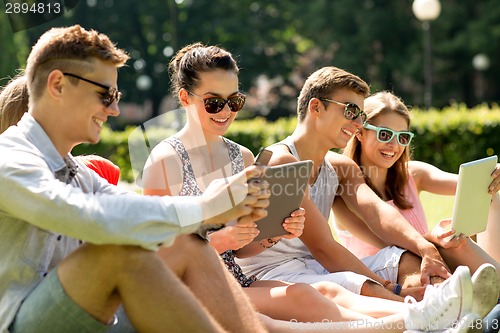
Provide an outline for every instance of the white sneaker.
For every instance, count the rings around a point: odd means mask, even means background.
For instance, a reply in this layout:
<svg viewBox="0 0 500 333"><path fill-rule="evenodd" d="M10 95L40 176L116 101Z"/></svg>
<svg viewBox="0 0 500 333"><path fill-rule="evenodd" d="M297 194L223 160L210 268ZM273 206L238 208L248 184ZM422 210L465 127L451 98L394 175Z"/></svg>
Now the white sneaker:
<svg viewBox="0 0 500 333"><path fill-rule="evenodd" d="M477 313L483 319L492 309L497 303L500 289L500 285L495 267L488 263L487 263L480 266L476 271L472 277L473 291L473 299L472 312Z"/></svg>
<svg viewBox="0 0 500 333"><path fill-rule="evenodd" d="M426 289L423 300L420 303L410 296L405 297L405 302L408 306L404 314L404 321L407 330L426 331L438 331L450 328L462 318L466 314L470 313L472 309L472 295L473 295L471 278L469 268L465 266L459 266L451 277L437 287L429 285Z"/></svg>

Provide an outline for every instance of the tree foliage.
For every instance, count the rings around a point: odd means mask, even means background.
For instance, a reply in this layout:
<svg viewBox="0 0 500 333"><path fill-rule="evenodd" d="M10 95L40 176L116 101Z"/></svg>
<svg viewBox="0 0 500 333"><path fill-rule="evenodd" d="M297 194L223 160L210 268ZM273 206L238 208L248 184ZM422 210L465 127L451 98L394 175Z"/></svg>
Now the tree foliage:
<svg viewBox="0 0 500 333"><path fill-rule="evenodd" d="M336 65L365 78L374 92L383 89L392 90L411 105L421 105L423 101L423 33L420 22L414 17L411 8L412 0L395 1L377 0L321 0L305 1L283 0L241 0L235 1L213 0L82 0L62 17L28 30L14 33L9 30L9 21L5 14L0 13L0 77L12 76L17 68L22 68L30 47L43 32L51 27L78 23L87 28L93 28L108 34L119 46L128 50L132 57L128 67L120 70L120 88L124 93L124 102L150 105L152 117L159 112L164 98L169 92L169 81L166 68L173 54L184 45L198 41L208 44L217 44L229 50L236 56L241 68L240 76L241 88L249 97L246 106L247 114L260 113L271 119L294 113L298 92L309 73L322 66ZM434 106L443 107L456 101L472 105L485 101L492 102L500 100L500 65L495 61L500 53L500 7L495 0L441 0L442 10L440 17L431 23L432 30ZM480 73L472 67L472 58L479 53L487 55L491 61L488 69ZM138 82L143 82L142 88L138 88Z"/></svg>

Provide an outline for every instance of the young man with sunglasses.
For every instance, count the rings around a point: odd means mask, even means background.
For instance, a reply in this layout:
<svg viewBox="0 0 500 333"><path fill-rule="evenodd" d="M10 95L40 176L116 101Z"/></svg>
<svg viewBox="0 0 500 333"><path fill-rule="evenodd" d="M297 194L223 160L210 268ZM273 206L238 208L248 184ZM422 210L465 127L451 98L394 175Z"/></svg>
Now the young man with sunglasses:
<svg viewBox="0 0 500 333"><path fill-rule="evenodd" d="M335 67L325 67L315 72L307 79L298 99L298 124L293 134L281 142L270 147L274 152L269 165L278 165L303 160L313 160L314 167L310 182L310 196L303 200L302 205L306 211L306 219L304 231L300 239L282 240L269 249L254 257L237 260L247 274L253 274L262 279L279 279L284 281L313 283L326 280L336 282L348 289L359 294L401 300L401 295L411 294L419 300L422 296L424 287L406 288L402 290L407 276L420 271L422 284L429 284L431 275L448 278L450 274L435 246L408 225L399 212L378 198L372 190L365 184L361 170L352 160L329 150L344 147L354 134L362 128L366 115L362 110L364 99L369 93L369 86L358 77ZM336 196L342 198L349 208L366 223L375 234L391 236L399 247L388 248L375 257L367 258L361 261L333 239L328 220Z"/></svg>
<svg viewBox="0 0 500 333"><path fill-rule="evenodd" d="M55 333L124 331L119 328L123 318L116 318L116 309L122 304L135 329L142 332L206 331L217 332L229 330L251 332L264 329L251 305L210 247L191 233L203 224L223 224L243 216L264 216L269 194L264 183L247 184L247 180L262 173L255 166L222 182L215 182L199 198L163 197L147 197L125 191L111 185L71 156L71 149L82 142L98 143L103 125L108 117L119 115L118 101L121 95L117 89L117 71L128 59L128 54L115 47L108 37L95 31L88 31L77 25L66 28L54 28L42 35L30 53L25 74L29 93L29 110L16 126L12 126L0 135L0 273L0 332L48 332ZM207 282L217 280L228 292L218 296L218 304L214 304L214 295ZM179 253L167 263L157 252L173 244ZM220 207L229 192L233 195L235 206Z"/></svg>

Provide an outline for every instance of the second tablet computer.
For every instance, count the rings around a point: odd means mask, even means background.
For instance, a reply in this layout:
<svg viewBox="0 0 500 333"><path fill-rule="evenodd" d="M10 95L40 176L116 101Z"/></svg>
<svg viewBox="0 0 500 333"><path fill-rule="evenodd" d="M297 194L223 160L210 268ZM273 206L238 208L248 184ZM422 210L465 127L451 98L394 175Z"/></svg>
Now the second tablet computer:
<svg viewBox="0 0 500 333"><path fill-rule="evenodd" d="M259 240L289 234L284 229L282 225L284 220L294 211L299 208L307 188L308 184L308 180L312 170L313 162L308 160L281 165L268 167L265 172L262 178L269 183L271 192L270 203L267 209L268 215L263 219L256 221L260 233L254 240Z"/></svg>
<svg viewBox="0 0 500 333"><path fill-rule="evenodd" d="M494 170L498 160L497 155L466 163L460 165L454 206L452 220L452 226L455 230L457 235L463 234L469 236L482 232L486 229L491 199L491 195L488 192L488 187L492 180L491 174Z"/></svg>

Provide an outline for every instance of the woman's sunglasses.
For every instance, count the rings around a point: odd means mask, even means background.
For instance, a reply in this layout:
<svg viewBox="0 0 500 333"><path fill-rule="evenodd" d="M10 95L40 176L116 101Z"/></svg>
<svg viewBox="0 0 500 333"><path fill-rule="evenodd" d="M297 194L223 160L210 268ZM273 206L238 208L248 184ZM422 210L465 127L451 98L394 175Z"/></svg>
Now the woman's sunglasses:
<svg viewBox="0 0 500 333"><path fill-rule="evenodd" d="M367 116L356 104L352 103L344 103L329 99L328 98L320 97L318 99L324 102L334 103L339 105L344 106L344 117L348 120L354 120L358 118L360 116L363 124L366 122Z"/></svg>
<svg viewBox="0 0 500 333"><path fill-rule="evenodd" d="M364 124L364 128L376 131L376 137L379 142L386 143L391 141L396 134L397 138L397 142L402 146L408 146L414 136L414 133L407 131L403 131L397 132L387 128L381 127L377 127L373 125L369 124Z"/></svg>
<svg viewBox="0 0 500 333"><path fill-rule="evenodd" d="M101 97L102 104L106 107L109 107L114 102L118 103L121 99L122 93L120 92L115 88L84 78L74 74L68 73L63 73L63 75L69 76L89 83L99 87L106 90L106 92L98 92Z"/></svg>
<svg viewBox="0 0 500 333"><path fill-rule="evenodd" d="M243 108L246 98L245 94L239 93L235 96L224 99L219 97L215 97L203 98L189 91L187 92L196 97L204 102L206 112L210 114L214 114L218 113L222 111L226 104L229 106L230 111L234 112L238 112Z"/></svg>

